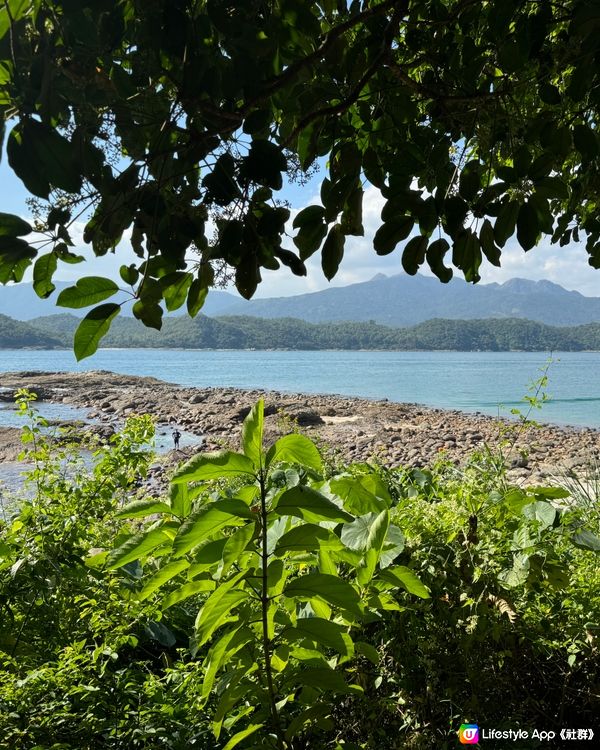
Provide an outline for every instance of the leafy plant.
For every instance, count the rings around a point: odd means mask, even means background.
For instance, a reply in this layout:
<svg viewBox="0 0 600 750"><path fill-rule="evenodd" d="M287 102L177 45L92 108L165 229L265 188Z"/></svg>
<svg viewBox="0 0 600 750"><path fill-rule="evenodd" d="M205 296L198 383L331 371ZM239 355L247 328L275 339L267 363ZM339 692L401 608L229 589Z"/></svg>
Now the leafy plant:
<svg viewBox="0 0 600 750"><path fill-rule="evenodd" d="M359 638L362 627L400 608L406 593L428 599L428 590L409 567L393 564L402 546L402 534L390 521L390 495L376 474L338 476L325 483L321 477L321 458L313 442L298 433L285 436L263 449L263 402L259 401L245 420L242 434L243 454L229 451L200 454L174 473L169 505L133 503L121 510L119 517L159 516L140 532L124 536L107 557L108 568L118 569L139 560L146 566L138 594L142 600L166 588L160 605L168 624L170 607L191 597L202 597L190 641L191 654L202 655L205 675L199 705L211 708L215 739L228 734L227 750L241 743L248 747L298 748L308 746L319 731L332 730L331 716L337 702L364 692L355 678L356 658L364 657L378 664L377 651ZM216 492L210 488L225 479L227 484Z"/></svg>

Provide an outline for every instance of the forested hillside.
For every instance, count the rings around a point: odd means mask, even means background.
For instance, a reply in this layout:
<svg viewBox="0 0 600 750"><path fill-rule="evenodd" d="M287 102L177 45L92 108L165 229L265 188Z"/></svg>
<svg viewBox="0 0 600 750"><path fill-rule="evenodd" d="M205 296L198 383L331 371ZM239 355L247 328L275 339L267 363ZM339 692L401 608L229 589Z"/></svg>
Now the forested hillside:
<svg viewBox="0 0 600 750"><path fill-rule="evenodd" d="M522 319L458 320L436 319L407 328L392 328L372 322L352 322L313 324L293 318L268 319L238 316L211 318L201 315L194 319L183 316L165 319L161 332L143 327L133 318L117 319L103 342L103 347L228 349L353 350L361 349L372 350L541 351L571 351L600 350L600 322L572 327L554 327ZM34 319L28 325L0 315L0 348L34 347L43 348L70 347L79 319L69 313Z"/></svg>

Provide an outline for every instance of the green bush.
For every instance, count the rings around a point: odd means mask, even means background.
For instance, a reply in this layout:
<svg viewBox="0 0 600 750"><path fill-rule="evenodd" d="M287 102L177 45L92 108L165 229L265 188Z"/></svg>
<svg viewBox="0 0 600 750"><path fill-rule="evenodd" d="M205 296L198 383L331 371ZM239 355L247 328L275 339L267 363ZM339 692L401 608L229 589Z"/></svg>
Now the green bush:
<svg viewBox="0 0 600 750"><path fill-rule="evenodd" d="M242 452L203 453L176 470L166 497L148 496L144 481L151 460L152 423L145 417L133 417L108 446L94 446L82 457L80 436L50 435L23 393L19 405L31 422L23 433L33 466L14 513L0 524L0 748L91 750L97 748L332 749L455 748L457 726L468 721L495 728L590 726L597 714L598 674L597 632L600 621L599 516L594 498L581 502L560 487L517 488L508 484L501 459L486 450L461 469L441 462L434 470L392 469L364 464L326 468L315 445L301 434L288 434L266 449L262 442L262 403L257 404L243 426Z"/></svg>

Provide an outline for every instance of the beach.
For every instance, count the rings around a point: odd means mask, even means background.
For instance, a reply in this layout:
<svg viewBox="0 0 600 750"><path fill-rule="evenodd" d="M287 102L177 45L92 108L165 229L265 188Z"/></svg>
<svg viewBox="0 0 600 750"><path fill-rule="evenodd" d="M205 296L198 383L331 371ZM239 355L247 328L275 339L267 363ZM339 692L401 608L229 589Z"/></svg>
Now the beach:
<svg viewBox="0 0 600 750"><path fill-rule="evenodd" d="M101 371L77 373L27 371L2 373L0 379L3 400L7 402L18 388L26 388L38 394L38 400L76 406L84 409L94 426L117 427L125 417L135 414L152 414L162 431L175 426L198 437L197 445L166 454L167 464L184 459L197 450L239 449L242 421L258 398L263 398L265 405L265 440L269 441L296 429L314 439L331 463L375 461L389 467L430 467L442 458L461 466L476 450L501 448L507 457L510 479L523 484L548 483L552 478L569 471L583 469L600 457L600 431L590 428L575 428L544 424L537 427L483 415L427 407L420 405L333 395L321 395L227 388L197 388L180 386L150 377L140 377ZM0 431L0 461L14 461L21 449L17 427L2 427ZM535 410L531 417L540 419L543 414Z"/></svg>

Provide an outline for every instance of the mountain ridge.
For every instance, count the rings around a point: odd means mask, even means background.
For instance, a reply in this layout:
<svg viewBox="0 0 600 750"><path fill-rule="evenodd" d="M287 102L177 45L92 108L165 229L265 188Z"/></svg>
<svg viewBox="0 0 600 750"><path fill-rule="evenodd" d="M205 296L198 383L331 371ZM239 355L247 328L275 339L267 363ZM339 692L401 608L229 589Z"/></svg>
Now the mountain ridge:
<svg viewBox="0 0 600 750"><path fill-rule="evenodd" d="M373 322L394 327L408 327L436 318L459 320L520 318L555 326L573 326L600 321L600 297L588 297L547 280L532 281L520 278L513 278L501 283L471 285L458 278L445 285L431 277L420 275L413 277L402 274L391 276L378 274L368 281L287 297L260 298L247 301L227 291L211 290L202 311L208 317L225 316L249 316L269 319L291 317L313 323L354 321ZM50 300L41 300L35 294L31 284L21 284L0 288L0 313L24 321L65 311L82 318L88 310L67 310L53 305L59 291L75 282L57 282L57 290ZM131 317L130 305L123 305L123 315ZM167 317L179 316L182 311L175 311Z"/></svg>

